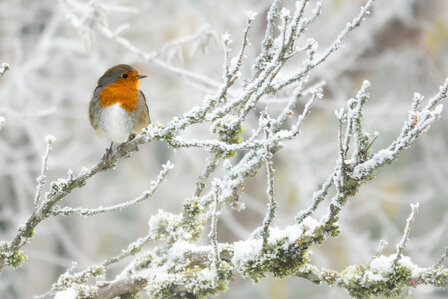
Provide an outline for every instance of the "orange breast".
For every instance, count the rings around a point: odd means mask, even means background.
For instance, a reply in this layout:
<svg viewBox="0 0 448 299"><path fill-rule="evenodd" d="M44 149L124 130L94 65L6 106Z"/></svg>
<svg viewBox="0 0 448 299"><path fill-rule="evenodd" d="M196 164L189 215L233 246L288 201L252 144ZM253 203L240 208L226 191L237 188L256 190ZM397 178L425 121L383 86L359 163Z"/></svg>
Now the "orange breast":
<svg viewBox="0 0 448 299"><path fill-rule="evenodd" d="M129 112L135 111L136 105L139 101L138 92L138 80L127 80L123 79L110 84L105 87L99 94L99 103L101 107L105 108L112 105L119 103L122 108Z"/></svg>

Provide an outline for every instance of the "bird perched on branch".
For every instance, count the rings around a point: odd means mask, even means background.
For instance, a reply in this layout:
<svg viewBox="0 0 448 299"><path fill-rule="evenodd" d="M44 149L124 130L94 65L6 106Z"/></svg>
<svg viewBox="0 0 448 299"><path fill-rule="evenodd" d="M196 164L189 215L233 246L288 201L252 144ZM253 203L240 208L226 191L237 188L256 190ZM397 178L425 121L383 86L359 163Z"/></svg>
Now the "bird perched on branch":
<svg viewBox="0 0 448 299"><path fill-rule="evenodd" d="M140 74L131 65L119 64L107 70L99 79L90 102L89 111L90 122L92 126L99 135L111 142L110 153L112 149L113 142L121 143L130 139L132 135L139 134L150 122L149 112L144 94L139 88L139 80L148 76Z"/></svg>

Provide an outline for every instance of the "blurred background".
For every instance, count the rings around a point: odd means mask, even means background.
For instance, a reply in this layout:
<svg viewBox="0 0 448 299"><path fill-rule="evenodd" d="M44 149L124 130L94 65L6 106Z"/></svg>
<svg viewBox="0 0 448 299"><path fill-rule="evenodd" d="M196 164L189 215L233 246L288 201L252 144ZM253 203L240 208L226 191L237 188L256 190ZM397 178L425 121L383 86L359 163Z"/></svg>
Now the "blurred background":
<svg viewBox="0 0 448 299"><path fill-rule="evenodd" d="M0 132L0 240L10 240L32 211L32 203L45 145L45 136L49 134L57 137L49 161L48 182L66 177L68 169L78 172L83 166L89 167L100 159L108 144L97 136L88 122L88 104L97 80L107 68L120 63L131 64L148 78L141 81L140 87L146 95L152 120L163 124L201 103L206 95L213 94L221 81L223 57L219 36L227 31L233 41L233 56L238 50L249 9L258 13L249 36L251 43L242 71L243 77L250 75L250 66L258 52L266 24L266 13L271 1L262 0L167 0L163 1L127 0L100 1L62 0L1 0L0 5L0 63L7 62L12 68L0 78L0 116L7 120ZM371 82L371 99L365 110L366 131L380 133L374 149L386 147L399 133L415 91L431 98L448 74L448 2L441 0L390 0L377 2L369 18L346 39L344 47L314 71L309 84L325 80L324 98L316 104L300 135L275 156L276 190L280 207L273 225L282 226L292 224L299 210L309 205L312 194L331 172L337 157L337 121L333 112L356 94L364 78ZM139 206L116 213L86 218L77 216L51 218L40 224L31 243L23 248L29 259L19 270L4 269L0 281L0 299L26 298L47 292L56 278L76 260L79 270L117 254L130 243L147 232L147 221L159 208L174 213L181 212L183 200L193 194L196 177L204 165L205 152L197 149L172 151L163 143L153 142L143 146L128 159L121 160L116 169L95 175L83 188L75 190L63 200L62 205L91 208L110 205L133 199L147 189L166 161L171 159L175 168L155 196ZM380 170L375 180L362 187L358 195L351 199L341 215L342 236L313 249L312 262L318 266L340 270L352 264L367 264L382 238L388 242L383 254L391 254L402 234L411 203L420 202L420 211L414 224L406 253L419 266L430 266L438 261L448 243L448 114L445 110L442 118L392 165ZM229 291L218 298L349 298L343 289L318 286L299 278L267 279L255 284L236 275ZM241 199L246 205L245 211L237 212L225 206L219 223L219 241L232 242L246 237L261 223L266 211L265 174L263 169L246 187ZM365 2L357 0L326 0L322 15L306 32L300 44L312 37L319 42L319 52L326 48ZM266 107L273 116L285 106L289 90L279 95L262 98L258 111ZM408 291L409 298L447 298L448 290L420 286ZM289 76L303 64L296 58L284 68L278 78ZM207 128L199 127L185 132L185 136L200 138L212 136ZM129 260L112 267L109 278L120 271ZM118 35L126 39L135 47L134 51L122 45ZM257 124L258 114L253 112L246 125ZM285 1L285 7L294 8L294 1ZM184 71L197 73L200 77L186 75ZM325 213L325 204L316 215Z"/></svg>

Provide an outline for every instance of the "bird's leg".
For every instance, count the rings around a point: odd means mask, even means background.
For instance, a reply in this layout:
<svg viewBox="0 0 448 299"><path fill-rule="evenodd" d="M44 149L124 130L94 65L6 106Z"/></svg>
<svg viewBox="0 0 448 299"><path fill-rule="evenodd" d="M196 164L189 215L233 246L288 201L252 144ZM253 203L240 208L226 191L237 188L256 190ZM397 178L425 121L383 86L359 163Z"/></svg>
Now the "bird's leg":
<svg viewBox="0 0 448 299"><path fill-rule="evenodd" d="M108 161L113 152L112 148L113 146L113 142L111 142L111 144L109 148L105 150L107 151L106 152L103 157L103 160Z"/></svg>

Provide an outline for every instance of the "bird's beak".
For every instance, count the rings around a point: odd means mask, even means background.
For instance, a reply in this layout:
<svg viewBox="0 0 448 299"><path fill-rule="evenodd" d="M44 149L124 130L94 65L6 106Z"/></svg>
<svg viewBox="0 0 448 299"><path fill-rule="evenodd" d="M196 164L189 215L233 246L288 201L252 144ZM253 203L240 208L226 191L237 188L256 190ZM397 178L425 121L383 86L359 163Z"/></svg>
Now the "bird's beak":
<svg viewBox="0 0 448 299"><path fill-rule="evenodd" d="M140 75L136 76L136 79L142 79L147 77L147 75Z"/></svg>

